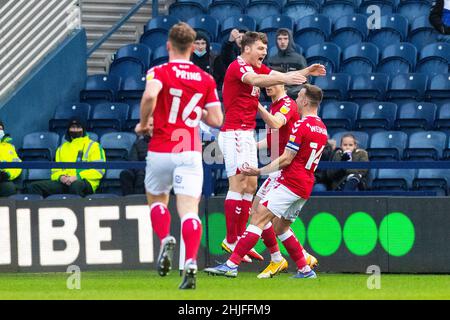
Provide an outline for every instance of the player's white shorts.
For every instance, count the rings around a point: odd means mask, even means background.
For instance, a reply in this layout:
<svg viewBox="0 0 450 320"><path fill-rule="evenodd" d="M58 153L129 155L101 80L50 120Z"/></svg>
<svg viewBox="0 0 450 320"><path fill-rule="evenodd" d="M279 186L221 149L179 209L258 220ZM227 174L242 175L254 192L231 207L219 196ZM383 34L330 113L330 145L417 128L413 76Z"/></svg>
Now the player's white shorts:
<svg viewBox="0 0 450 320"><path fill-rule="evenodd" d="M203 173L202 156L200 152L193 151L189 151L178 153L161 153L148 151L146 159L146 166L145 185L147 192L154 195L169 194L173 186L175 194L180 194L195 197L200 197L202 192L203 178Z"/></svg>
<svg viewBox="0 0 450 320"><path fill-rule="evenodd" d="M295 194L285 186L277 182L268 192L264 198L259 202L270 210L273 214L279 218L283 218L290 221L294 222L307 200L304 199Z"/></svg>
<svg viewBox="0 0 450 320"><path fill-rule="evenodd" d="M261 199L263 199L271 188L275 185L276 181L276 179L280 176L281 172L281 170L271 173L258 190L256 194L256 196L260 198Z"/></svg>
<svg viewBox="0 0 450 320"><path fill-rule="evenodd" d="M252 167L258 167L257 154L257 146L253 130L248 131L240 130L232 130L230 131L220 132L218 138L218 143L224 158L227 177L230 177L240 173L240 169L245 162Z"/></svg>

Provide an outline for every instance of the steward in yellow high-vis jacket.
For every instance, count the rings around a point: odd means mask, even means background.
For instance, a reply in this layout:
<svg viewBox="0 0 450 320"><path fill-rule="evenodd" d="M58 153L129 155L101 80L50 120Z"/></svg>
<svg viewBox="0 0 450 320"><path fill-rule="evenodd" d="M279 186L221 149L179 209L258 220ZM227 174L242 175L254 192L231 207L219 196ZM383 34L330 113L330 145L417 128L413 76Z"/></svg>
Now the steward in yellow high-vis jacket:
<svg viewBox="0 0 450 320"><path fill-rule="evenodd" d="M0 197L6 197L16 194L17 188L13 180L17 179L20 175L23 170L19 168L17 169L9 168L4 169L0 169ZM17 154L14 145L10 142L12 141L11 137L7 134L5 134L3 121L0 121L0 162L21 162L21 161Z"/></svg>
<svg viewBox="0 0 450 320"><path fill-rule="evenodd" d="M45 197L54 194L76 194L81 196L85 196L94 193L97 189L105 173L105 169L60 169L56 168L52 170L51 181L41 181L32 183L29 187L29 192L35 194L39 194ZM70 119L68 130L65 137L66 141L56 150L55 162L105 162L105 154L103 149L99 143L90 139L86 132L86 127L83 121L76 118Z"/></svg>

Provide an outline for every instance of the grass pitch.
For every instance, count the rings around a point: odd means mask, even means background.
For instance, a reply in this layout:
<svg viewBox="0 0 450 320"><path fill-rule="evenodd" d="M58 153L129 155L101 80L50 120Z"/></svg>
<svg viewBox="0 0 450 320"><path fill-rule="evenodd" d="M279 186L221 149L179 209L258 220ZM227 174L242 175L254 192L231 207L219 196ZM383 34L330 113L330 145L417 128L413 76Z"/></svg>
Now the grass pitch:
<svg viewBox="0 0 450 320"><path fill-rule="evenodd" d="M82 272L81 277L81 290L67 290L67 279L70 274L62 273L23 274L0 273L0 299L139 299L162 300L195 300L199 299L210 300L218 299L229 300L269 300L333 299L450 299L450 275L381 275L381 289L368 290L367 285L368 275L358 274L318 274L318 279L291 279L292 274L283 274L271 279L256 279L256 273L242 272L234 279L206 275L203 271L199 272L196 290L179 290L178 286L181 279L176 271L163 278L159 277L155 271L110 271L106 272Z"/></svg>

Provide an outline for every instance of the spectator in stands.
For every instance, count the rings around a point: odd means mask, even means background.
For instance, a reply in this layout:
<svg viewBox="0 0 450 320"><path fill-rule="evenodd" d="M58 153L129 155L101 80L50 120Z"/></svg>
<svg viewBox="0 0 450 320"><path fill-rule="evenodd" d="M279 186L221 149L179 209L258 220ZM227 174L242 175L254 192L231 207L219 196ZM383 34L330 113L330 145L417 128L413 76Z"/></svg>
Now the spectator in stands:
<svg viewBox="0 0 450 320"><path fill-rule="evenodd" d="M145 169L133 169L135 168L123 170L120 174L120 181L122 193L124 196L132 194L145 194L145 188L144 184L145 178ZM152 136L152 132L150 132L150 135L138 135L136 140L131 149L130 154L128 159L131 161L145 161L147 155L148 149L148 144ZM150 119L149 125L152 131L153 129L153 118Z"/></svg>
<svg viewBox="0 0 450 320"><path fill-rule="evenodd" d="M331 183L332 190L337 191L350 191L363 190L367 189L367 183L368 169L329 169L327 172L327 176ZM332 157L332 161L353 161L351 162L369 161L367 151L358 147L356 138L351 134L344 134L341 139L340 148L337 148Z"/></svg>
<svg viewBox="0 0 450 320"><path fill-rule="evenodd" d="M194 44L195 49L191 56L191 61L196 65L209 74L213 74L212 62L214 58L210 52L210 41L208 36L204 33L200 31L197 31L197 35Z"/></svg>
<svg viewBox="0 0 450 320"><path fill-rule="evenodd" d="M16 152L14 145L11 143L12 139L9 134L5 134L5 129L4 124L0 119L0 162L21 162L21 161ZM16 193L17 189L15 183L12 181L19 177L22 171L20 168L16 169L10 168L0 169L0 197L7 197Z"/></svg>
<svg viewBox="0 0 450 320"><path fill-rule="evenodd" d="M38 194L44 197L55 194L74 194L84 196L95 193L105 173L105 169L62 169L54 168L52 171L51 180L34 182L28 188L28 192L34 194ZM65 137L66 141L57 149L55 162L105 162L105 154L103 149L99 143L91 140L87 134L85 124L81 119L75 118L71 118L68 127Z"/></svg>
<svg viewBox="0 0 450 320"><path fill-rule="evenodd" d="M305 58L300 54L296 51L295 46L293 39L292 33L289 29L283 28L279 28L276 33L276 40L278 51L278 53L268 58L267 64L273 69L275 68L280 69L284 72L294 71L303 69L307 67L307 63ZM297 86L286 86L288 96L289 96L293 99L297 98L298 94L302 87L301 85Z"/></svg>
<svg viewBox="0 0 450 320"><path fill-rule="evenodd" d="M429 19L430 22L434 27L441 35L437 39L444 42L450 42L450 0L436 0L436 1L430 12Z"/></svg>

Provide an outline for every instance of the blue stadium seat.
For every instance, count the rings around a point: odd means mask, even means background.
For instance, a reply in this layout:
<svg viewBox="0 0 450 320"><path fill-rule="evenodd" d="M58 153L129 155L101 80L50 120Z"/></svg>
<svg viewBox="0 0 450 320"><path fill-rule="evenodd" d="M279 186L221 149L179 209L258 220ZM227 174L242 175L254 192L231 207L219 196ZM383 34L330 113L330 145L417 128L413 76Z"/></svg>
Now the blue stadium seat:
<svg viewBox="0 0 450 320"><path fill-rule="evenodd" d="M387 98L390 100L400 101L417 100L419 101L423 99L426 88L427 82L427 75L418 73L411 73L409 74L399 74L392 77L389 86L387 93Z"/></svg>
<svg viewBox="0 0 450 320"><path fill-rule="evenodd" d="M334 24L340 17L347 15L351 15L353 14L358 10L355 10L355 5L353 1L349 0L327 0L321 7L321 13L329 17Z"/></svg>
<svg viewBox="0 0 450 320"><path fill-rule="evenodd" d="M417 64L416 72L429 73L427 74L440 73L450 73L450 43L445 43L439 42L426 45L420 52L420 59Z"/></svg>
<svg viewBox="0 0 450 320"><path fill-rule="evenodd" d="M406 133L399 131L383 131L372 134L370 141L370 145L368 149L369 157L371 161L384 161L401 160L404 150L407 145L408 136Z"/></svg>
<svg viewBox="0 0 450 320"><path fill-rule="evenodd" d="M323 64L326 68L328 73L334 73L338 72L339 68L339 64L341 53L340 48L335 44L331 42L326 42L314 45L308 48L306 52L306 57L308 64L319 63Z"/></svg>
<svg viewBox="0 0 450 320"><path fill-rule="evenodd" d="M345 73L354 74L370 73L374 72L376 66L378 62L379 50L375 45L371 43L363 42L364 43L355 44L350 46L343 51L341 68L341 72Z"/></svg>
<svg viewBox="0 0 450 320"><path fill-rule="evenodd" d="M157 49L157 48L161 46L165 46L168 40L168 31L164 29L149 29L142 34L139 41L141 44L145 45L151 49L153 51Z"/></svg>
<svg viewBox="0 0 450 320"><path fill-rule="evenodd" d="M242 14L244 10L244 6L242 5L240 1L234 0L223 0L219 1L214 1L209 5L208 10L208 14L213 17L219 20L220 23L222 23L229 17L234 16L238 16Z"/></svg>
<svg viewBox="0 0 450 320"><path fill-rule="evenodd" d="M109 161L122 161L127 160L132 147L136 139L136 134L128 132L115 132L111 133L107 133L102 136L100 140L100 143L105 151L106 159Z"/></svg>
<svg viewBox="0 0 450 320"><path fill-rule="evenodd" d="M346 131L344 132L339 132L333 135L332 137L336 142L336 143L338 147L341 143L341 139L343 135L348 134L352 134L356 138L358 146L363 149L367 149L369 144L369 135L367 132L357 131Z"/></svg>
<svg viewBox="0 0 450 320"><path fill-rule="evenodd" d="M30 183L42 180L50 180L51 178L51 170L49 169L29 169L24 180L24 184L25 190L28 190Z"/></svg>
<svg viewBox="0 0 450 320"><path fill-rule="evenodd" d="M70 119L74 117L80 118L85 121L88 119L90 113L91 107L88 103L65 103L57 106L54 114L52 119L49 120L49 131L55 132L59 135L63 134L67 131L67 127Z"/></svg>
<svg viewBox="0 0 450 320"><path fill-rule="evenodd" d="M316 77L314 80L314 84L320 87L323 91L323 95L324 99L330 99L345 100L347 97L347 93L349 89L350 83L350 77L348 74L332 73L334 74L327 73L327 75L322 77Z"/></svg>
<svg viewBox="0 0 450 320"><path fill-rule="evenodd" d="M247 30L251 31L255 31L257 26L254 18L247 15L242 15L238 16L231 16L223 21L221 28L221 33L222 41L223 41L228 38L231 31L232 30L236 28L239 29Z"/></svg>
<svg viewBox="0 0 450 320"><path fill-rule="evenodd" d="M27 134L23 137L23 141L22 146L18 151L19 156L22 160L27 161L53 161L57 149L59 145L60 138L58 134L54 132L49 132L43 131L41 132L35 132Z"/></svg>
<svg viewBox="0 0 450 320"><path fill-rule="evenodd" d="M444 196L448 195L448 190L450 186L450 169L436 169L419 169L416 177L413 181L413 189L420 191L435 191L437 196Z"/></svg>
<svg viewBox="0 0 450 320"><path fill-rule="evenodd" d="M385 95L388 85L388 75L381 73L361 74L352 76L352 83L349 90L348 94L350 99L360 101L369 99L373 100L384 101Z"/></svg>
<svg viewBox="0 0 450 320"><path fill-rule="evenodd" d="M131 104L130 105L130 116L126 119L124 130L127 131L134 132L135 127L139 121L140 119L140 102L135 102Z"/></svg>
<svg viewBox="0 0 450 320"><path fill-rule="evenodd" d="M441 159L443 155L443 151L447 145L447 136L445 133L437 131L425 131L423 132L418 132L412 133L409 137L408 146L404 152L404 160L411 160L418 161L422 160L429 161L437 160Z"/></svg>
<svg viewBox="0 0 450 320"><path fill-rule="evenodd" d="M106 198L111 198L111 195L115 195L120 196L122 195L120 180L120 174L123 169L107 169L105 175L100 184L98 192L95 197L90 196L86 198L89 200L91 199ZM100 196L100 194L108 194L108 196Z"/></svg>
<svg viewBox="0 0 450 320"><path fill-rule="evenodd" d="M146 83L146 77L141 75L142 76L131 77L127 79L123 82L119 91L117 95L118 97L118 101L129 104L136 101L140 101L144 92Z"/></svg>
<svg viewBox="0 0 450 320"><path fill-rule="evenodd" d="M382 28L371 28L369 32L368 40L378 46L381 50L388 46L392 44L398 43L402 41L406 41L407 37L408 27L408 20L404 17L400 15L396 14L389 14L381 17L380 26Z"/></svg>
<svg viewBox="0 0 450 320"><path fill-rule="evenodd" d="M183 21L186 21L191 18L197 16L202 15L207 13L207 9L209 2L208 0L192 0L188 1L184 0L179 0L169 5L169 15L177 18Z"/></svg>
<svg viewBox="0 0 450 320"><path fill-rule="evenodd" d="M162 15L154 17L148 21L144 27L144 33L149 30L162 30L169 31L172 26L176 24L181 21L177 18L172 16L166 15Z"/></svg>
<svg viewBox="0 0 450 320"><path fill-rule="evenodd" d="M413 102L409 103L403 104L399 106L397 118L395 122L395 128L398 130L413 129L432 130L436 115L437 107L434 103L420 102Z"/></svg>
<svg viewBox="0 0 450 320"><path fill-rule="evenodd" d="M262 20L259 25L259 32L267 33L266 34L268 38L268 43L269 47L271 46L276 45L276 31L280 28L284 28L288 29L292 31L294 28L294 20L290 17L286 15L278 15L274 16L267 17Z"/></svg>
<svg viewBox="0 0 450 320"><path fill-rule="evenodd" d="M290 16L293 19L297 21L301 21L304 17L314 15L318 15L320 6L316 1L312 0L294 0L292 1L288 1L283 7L283 14Z"/></svg>
<svg viewBox="0 0 450 320"><path fill-rule="evenodd" d="M106 199L117 198L121 196L121 194L119 193L95 193L97 194L92 194L85 197L85 199L89 200L100 199Z"/></svg>
<svg viewBox="0 0 450 320"><path fill-rule="evenodd" d="M82 199L82 197L78 195L74 194L52 194L54 195L50 195L44 199L47 200L59 200L76 199Z"/></svg>
<svg viewBox="0 0 450 320"><path fill-rule="evenodd" d="M410 42L416 46L419 51L424 47L429 44L437 42L438 38L438 33L430 23L429 20L428 14L426 14L416 18L411 24L409 33L408 37Z"/></svg>
<svg viewBox="0 0 450 320"><path fill-rule="evenodd" d="M372 102L360 106L358 118L356 122L356 127L359 129L378 128L386 130L389 130L393 128L394 122L396 116L397 110L397 106L395 103L385 102Z"/></svg>
<svg viewBox="0 0 450 320"><path fill-rule="evenodd" d="M211 42L210 45L210 51L213 56L217 56L220 55L221 51L222 44L217 42Z"/></svg>
<svg viewBox="0 0 450 320"><path fill-rule="evenodd" d="M409 21L409 23L412 23L416 18L425 14L429 14L431 8L431 4L429 1L425 0L409 0L405 1L400 1L397 7L397 13L402 15L406 17Z"/></svg>
<svg viewBox="0 0 450 320"><path fill-rule="evenodd" d="M8 197L8 199L10 199L18 201L32 201L43 200L43 198L41 195L35 194L16 194Z"/></svg>
<svg viewBox="0 0 450 320"><path fill-rule="evenodd" d="M356 103L343 101L344 102L338 101L333 101L326 103L320 107L321 118L329 130L336 129L344 129L348 131L353 130L359 107Z"/></svg>
<svg viewBox="0 0 450 320"><path fill-rule="evenodd" d="M381 17L392 14L394 12L396 4L397 1L387 0L361 0L360 2L359 11L364 14L370 15L374 12L372 10L368 10L370 6L376 6L380 9Z"/></svg>
<svg viewBox="0 0 450 320"><path fill-rule="evenodd" d="M129 77L145 74L149 66L151 59L152 55L152 51L146 45L140 44L131 44L123 47L118 50L110 66L109 73L122 77L122 81Z"/></svg>
<svg viewBox="0 0 450 320"><path fill-rule="evenodd" d="M326 41L331 33L331 23L330 19L326 16L319 14L315 14L313 15L309 15L299 19L295 27L294 36L294 42L298 44L304 48L308 48L313 45L320 44Z"/></svg>
<svg viewBox="0 0 450 320"><path fill-rule="evenodd" d="M102 74L95 75L87 76L86 83L84 89L80 91L80 101L83 102L89 103L93 105L104 102L113 101L116 99L116 94L121 84L121 79L119 76Z"/></svg>
<svg viewBox="0 0 450 320"><path fill-rule="evenodd" d="M257 1L252 1L248 3L245 9L246 14L254 18L258 25L260 24L263 19L267 17L281 14L281 8L280 4L276 1L270 0L259 0Z"/></svg>
<svg viewBox="0 0 450 320"><path fill-rule="evenodd" d="M450 133L450 102L444 104L439 107L434 127L435 127L436 130L443 131Z"/></svg>
<svg viewBox="0 0 450 320"><path fill-rule="evenodd" d="M413 185L413 181L416 175L416 169L379 169L376 176L372 182L372 190L399 191L404 191L411 190Z"/></svg>
<svg viewBox="0 0 450 320"><path fill-rule="evenodd" d="M197 31L201 31L207 34L209 37L210 42L214 41L217 39L219 32L219 21L215 18L208 15L200 15L202 16L198 16L188 19L187 23Z"/></svg>
<svg viewBox="0 0 450 320"><path fill-rule="evenodd" d="M449 91L450 93L450 74L436 74L430 78L425 95L425 99L433 101L443 99L450 99Z"/></svg>
<svg viewBox="0 0 450 320"><path fill-rule="evenodd" d="M163 45L154 50L153 54L153 58L151 62L151 67L163 64L168 62L169 56L168 58L168 53L166 47L166 45Z"/></svg>
<svg viewBox="0 0 450 320"><path fill-rule="evenodd" d="M385 48L382 53L381 60L377 67L377 72L387 73L388 74L393 75L401 73L406 73L413 72L415 67L417 56L417 50L415 46L409 43L405 42L390 45Z"/></svg>
<svg viewBox="0 0 450 320"><path fill-rule="evenodd" d="M94 107L90 120L88 122L88 129L96 133L100 136L106 133L113 132L121 131L124 124L128 116L129 110L129 105L122 103L107 103L103 104L100 104Z"/></svg>
<svg viewBox="0 0 450 320"><path fill-rule="evenodd" d="M343 50L351 45L365 41L368 34L367 22L367 18L365 15L357 14L351 14L353 15L342 16L336 20L333 26L333 31L330 37L330 40L340 46Z"/></svg>

